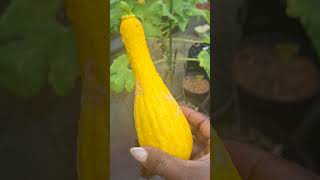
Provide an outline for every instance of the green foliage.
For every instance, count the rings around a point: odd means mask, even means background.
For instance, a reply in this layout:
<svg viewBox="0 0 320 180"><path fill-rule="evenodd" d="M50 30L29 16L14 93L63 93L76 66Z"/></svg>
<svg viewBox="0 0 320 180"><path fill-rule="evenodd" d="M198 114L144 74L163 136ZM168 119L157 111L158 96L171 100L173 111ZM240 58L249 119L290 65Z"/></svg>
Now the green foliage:
<svg viewBox="0 0 320 180"><path fill-rule="evenodd" d="M198 54L197 59L198 57L200 67L202 67L206 72L206 73L210 80L210 55L208 51L209 50L203 50ZM205 44L209 44L210 46L210 34L206 33L202 33L200 34L202 37L203 41Z"/></svg>
<svg viewBox="0 0 320 180"><path fill-rule="evenodd" d="M319 56L320 56L320 20L319 22L320 17L320 13L319 9L320 5L320 1L318 0L287 0L287 14L292 17L297 18L299 18L301 23L304 27L309 36L310 36Z"/></svg>
<svg viewBox="0 0 320 180"><path fill-rule="evenodd" d="M115 91L116 92L121 92L125 90L128 92L132 92L134 89L135 85L135 81L134 77L133 72L130 68L129 70L129 61L127 55L121 55L116 58L110 67L110 84L111 90Z"/></svg>
<svg viewBox="0 0 320 180"><path fill-rule="evenodd" d="M168 20L172 20L173 24L173 27L179 27L180 31L185 31L187 24L189 23L190 17L202 17L208 20L208 14L211 14L207 11L196 9L196 4L206 2L202 0L177 0L173 1L173 14L170 13L169 9L170 5L170 1L156 0L151 0L145 1L144 5L140 4L135 0L128 0L126 1L132 8L133 13L143 21L143 25L145 30L146 36L151 37L161 37L163 31L168 28ZM118 6L119 0L111 0L110 3L110 21L111 33L118 34L120 22L122 14Z"/></svg>
<svg viewBox="0 0 320 180"><path fill-rule="evenodd" d="M5 12L0 18L0 52L1 56L0 67L0 86L11 91L20 96L27 97L34 95L40 91L42 87L48 83L52 86L56 93L63 95L70 90L79 74L79 68L77 60L75 56L75 48L73 36L70 30L63 27L56 22L56 14L61 7L63 0L49 0L45 1L39 0L12 0L9 6Z"/></svg>
<svg viewBox="0 0 320 180"><path fill-rule="evenodd" d="M113 33L118 33L119 29L120 19L121 21L122 12L120 8L118 8L117 4L118 0L111 0L110 3L110 32Z"/></svg>
<svg viewBox="0 0 320 180"><path fill-rule="evenodd" d="M210 44L210 35L205 34L203 37L203 39L204 43L209 44Z"/></svg>
<svg viewBox="0 0 320 180"><path fill-rule="evenodd" d="M200 67L204 68L205 71L209 78L210 80L210 55L208 51L207 50L203 50L198 54L198 58L200 65Z"/></svg>

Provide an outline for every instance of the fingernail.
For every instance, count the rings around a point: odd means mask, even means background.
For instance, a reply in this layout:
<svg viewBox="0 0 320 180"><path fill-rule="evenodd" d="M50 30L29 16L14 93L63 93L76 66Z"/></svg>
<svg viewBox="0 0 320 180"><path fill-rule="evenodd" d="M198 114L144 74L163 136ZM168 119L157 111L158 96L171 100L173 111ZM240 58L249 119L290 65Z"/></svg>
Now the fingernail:
<svg viewBox="0 0 320 180"><path fill-rule="evenodd" d="M146 150L140 147L133 147L135 148L131 148L130 151L131 155L138 161L142 163L146 162L147 158L148 155Z"/></svg>

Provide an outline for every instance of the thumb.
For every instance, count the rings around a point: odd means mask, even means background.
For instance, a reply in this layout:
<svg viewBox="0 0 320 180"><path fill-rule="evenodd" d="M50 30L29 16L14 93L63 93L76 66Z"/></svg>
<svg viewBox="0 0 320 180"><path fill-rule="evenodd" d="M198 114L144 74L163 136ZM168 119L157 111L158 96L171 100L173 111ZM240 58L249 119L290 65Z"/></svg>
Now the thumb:
<svg viewBox="0 0 320 180"><path fill-rule="evenodd" d="M159 149L150 147L134 147L136 148L131 148L130 151L133 157L138 161L150 172L171 180L184 180L195 179L193 178L192 177L192 172L196 169L192 168L195 164L197 164L191 161L187 161L176 158L170 155Z"/></svg>

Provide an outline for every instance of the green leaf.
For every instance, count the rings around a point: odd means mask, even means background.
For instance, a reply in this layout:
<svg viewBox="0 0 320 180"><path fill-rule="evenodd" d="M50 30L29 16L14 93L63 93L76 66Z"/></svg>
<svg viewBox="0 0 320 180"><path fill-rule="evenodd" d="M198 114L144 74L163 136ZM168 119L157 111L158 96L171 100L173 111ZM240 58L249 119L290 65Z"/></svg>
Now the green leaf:
<svg viewBox="0 0 320 180"><path fill-rule="evenodd" d="M199 16L206 17L207 14L206 14L204 10L202 10L195 8L191 8L187 10L186 13L188 16Z"/></svg>
<svg viewBox="0 0 320 180"><path fill-rule="evenodd" d="M111 90L115 91L116 92L121 92L125 90L128 92L132 92L134 89L135 85L135 81L133 72L130 68L129 70L129 61L127 55L121 55L115 59L110 67L110 84Z"/></svg>
<svg viewBox="0 0 320 180"><path fill-rule="evenodd" d="M200 64L201 67L205 69L204 70L206 71L206 73L210 79L210 54L207 52L209 51L203 50L199 53L198 57Z"/></svg>
<svg viewBox="0 0 320 180"><path fill-rule="evenodd" d="M178 26L182 32L184 32L188 24L189 20L189 19L184 16L177 15L176 18L177 18L177 22Z"/></svg>
<svg viewBox="0 0 320 180"><path fill-rule="evenodd" d="M42 43L38 42L33 44L29 44L23 41L18 43L11 43L7 46L0 48L1 59L0 64L0 83L2 87L20 96L24 97L28 97L33 95L39 92L43 85L46 81L46 63L43 59L46 55L41 51L44 49L36 49L33 53L29 53L32 48L33 50L37 43ZM28 44L30 47L29 49L25 48Z"/></svg>
<svg viewBox="0 0 320 180"><path fill-rule="evenodd" d="M196 3L203 4L209 2L206 0L196 0Z"/></svg>
<svg viewBox="0 0 320 180"><path fill-rule="evenodd" d="M117 34L119 30L119 27L121 19L121 11L117 8L113 8L115 9L111 9L110 12L110 32L113 33Z"/></svg>
<svg viewBox="0 0 320 180"><path fill-rule="evenodd" d="M170 1L156 0L151 0L145 1L145 5L138 4L135 0L127 0L127 2L132 8L133 13L141 19L144 26L146 32L146 36L161 37L161 31L159 25L168 24L168 20L162 17L167 17L173 21L173 28L177 27L183 32L186 28L189 22L190 16L202 17L209 22L210 17L208 16L209 12L205 10L201 10L196 8L196 4L199 3L206 2L203 0L177 0L173 1L173 8L174 12L172 15L169 10L170 8ZM111 32L118 34L118 28L120 23L120 19L119 14L115 9L117 9L117 6L113 5L110 10L110 22ZM115 0L113 4L117 4Z"/></svg>
<svg viewBox="0 0 320 180"><path fill-rule="evenodd" d="M162 4L162 16L168 17L169 19L174 20L174 16L170 13L168 7L167 8L166 4Z"/></svg>
<svg viewBox="0 0 320 180"><path fill-rule="evenodd" d="M203 10L205 14L205 16L203 16L203 17L208 24L210 25L210 15L211 15L210 11L206 10Z"/></svg>
<svg viewBox="0 0 320 180"><path fill-rule="evenodd" d="M157 27L154 25L148 22L144 22L143 25L145 33L147 37L156 37L160 36L161 32L158 27Z"/></svg>
<svg viewBox="0 0 320 180"><path fill-rule="evenodd" d="M40 91L48 82L57 94L63 94L73 87L73 84L78 75L79 66L75 56L75 44L72 38L72 32L71 28L61 26L56 19L56 15L63 4L63 0L47 0L49 1L33 0L26 1L20 0L16 0L11 2L5 13L0 17L0 52L1 56L0 67L0 86L11 91L17 95L25 97L29 97L34 95Z"/></svg>
<svg viewBox="0 0 320 180"><path fill-rule="evenodd" d="M195 4L203 4L209 2L206 0L189 0L190 3Z"/></svg>
<svg viewBox="0 0 320 180"><path fill-rule="evenodd" d="M210 35L204 34L203 39L204 43L209 44L210 44Z"/></svg>
<svg viewBox="0 0 320 180"><path fill-rule="evenodd" d="M73 88L74 84L74 83L79 75L79 68L80 70L79 64L74 56L76 53L75 47L72 44L74 40L69 36L66 35L61 37L57 37L56 47L57 49L55 58L50 59L48 79L50 83L54 89L56 93L60 95L64 95L70 92L71 88Z"/></svg>

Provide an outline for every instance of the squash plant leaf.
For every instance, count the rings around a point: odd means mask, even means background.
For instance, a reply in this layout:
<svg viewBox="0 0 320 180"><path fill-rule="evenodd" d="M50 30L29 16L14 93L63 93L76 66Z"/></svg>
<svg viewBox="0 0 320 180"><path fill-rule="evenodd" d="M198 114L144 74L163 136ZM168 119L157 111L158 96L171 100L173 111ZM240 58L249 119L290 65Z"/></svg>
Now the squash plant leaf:
<svg viewBox="0 0 320 180"><path fill-rule="evenodd" d="M198 54L198 59L200 63L200 66L205 69L207 76L208 74L209 80L210 78L210 54L207 52L209 51L203 50Z"/></svg>
<svg viewBox="0 0 320 180"><path fill-rule="evenodd" d="M136 0L127 0L126 2L130 5L134 14L142 20L143 24L148 23L145 25L146 36L151 37L157 37L161 36L160 26L169 22L167 18L173 20L173 26L178 28L183 32L184 32L189 22L190 17L202 17L208 21L208 12L196 8L196 4L206 2L203 0L187 0L189 1L181 0L177 0L173 1L173 13L171 14L169 10L170 8L170 1L157 0L153 0L145 1L144 5L139 4ZM111 0L110 3L110 21L111 33L118 34L119 25L120 25L121 14L117 5L120 0Z"/></svg>
<svg viewBox="0 0 320 180"><path fill-rule="evenodd" d="M144 22L143 25L145 33L146 36L149 37L157 37L161 34L161 30L160 32L159 28L156 27L149 22Z"/></svg>
<svg viewBox="0 0 320 180"><path fill-rule="evenodd" d="M133 72L130 68L129 70L129 62L128 58L126 54L124 54L119 56L115 59L110 67L110 84L111 90L115 91L116 92L121 92L125 90L128 92L132 92L134 89L135 85L135 81Z"/></svg>
<svg viewBox="0 0 320 180"><path fill-rule="evenodd" d="M205 35L204 33L203 38L204 43L209 44L210 44L210 35L206 34Z"/></svg>
<svg viewBox="0 0 320 180"><path fill-rule="evenodd" d="M0 52L1 56L0 67L0 86L20 96L27 97L34 95L40 91L42 87L48 83L52 86L56 93L63 95L67 93L73 86L74 81L79 75L78 63L75 54L73 35L70 29L59 24L57 18L57 14L60 10L63 4L63 0L50 0L46 1L38 0L13 0L9 5L4 13L0 18Z"/></svg>
<svg viewBox="0 0 320 180"><path fill-rule="evenodd" d="M72 40L66 41L64 40L71 38L66 34L58 36L57 36L55 44L56 52L55 58L51 58L48 69L49 71L48 78L49 82L57 94L62 95L64 95L74 84L79 74L79 70L80 68L76 58L74 58L74 55L76 51Z"/></svg>

